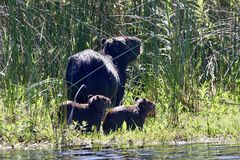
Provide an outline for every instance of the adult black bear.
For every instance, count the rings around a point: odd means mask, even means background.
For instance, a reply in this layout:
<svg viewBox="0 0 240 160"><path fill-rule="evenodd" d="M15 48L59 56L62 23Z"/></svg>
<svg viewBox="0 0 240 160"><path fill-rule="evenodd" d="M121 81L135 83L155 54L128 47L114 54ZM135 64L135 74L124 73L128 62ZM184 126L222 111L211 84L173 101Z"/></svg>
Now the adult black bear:
<svg viewBox="0 0 240 160"><path fill-rule="evenodd" d="M86 128L85 128L87 132L88 132L92 131L92 127L95 126L97 131L99 131L101 123L102 118L103 119L105 111L105 109L109 107L111 103L109 98L106 97L101 95L97 95L93 96L91 95L87 98L89 98L88 103L77 103L72 101L68 101L62 104L60 107L59 115L60 121L62 121L66 118L68 124L70 124L72 120L78 122L78 125L81 125L83 121L87 122ZM65 109L67 114L65 117L64 115Z"/></svg>
<svg viewBox="0 0 240 160"><path fill-rule="evenodd" d="M90 94L96 95L98 94L103 95L111 99L113 106L119 105L123 98L126 79L126 70L128 63L133 61L137 58L140 53L141 42L138 38L134 37L121 36L108 39L102 39L102 49L101 53L99 53L89 49L78 53L69 57L68 62L66 74L67 87L68 99L80 103L87 103L87 96ZM80 90L81 85L85 87Z"/></svg>
<svg viewBox="0 0 240 160"><path fill-rule="evenodd" d="M140 129L142 129L146 118L148 114L155 113L155 103L154 105L151 101L144 99L141 98L137 99L135 104L131 106L119 106L111 109L107 114L103 122L103 130L105 134L107 134L111 131L115 131L119 128L121 128L124 121L126 122L128 131L129 130L132 129L132 130L136 128L136 126Z"/></svg>

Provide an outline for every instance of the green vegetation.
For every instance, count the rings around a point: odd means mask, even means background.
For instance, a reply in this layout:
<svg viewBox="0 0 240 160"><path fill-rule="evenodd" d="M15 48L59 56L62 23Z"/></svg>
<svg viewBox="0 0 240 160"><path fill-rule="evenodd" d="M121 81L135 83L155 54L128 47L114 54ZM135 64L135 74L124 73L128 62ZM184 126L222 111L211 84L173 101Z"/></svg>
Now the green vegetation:
<svg viewBox="0 0 240 160"><path fill-rule="evenodd" d="M123 146L136 146L148 145L158 142L162 143L174 141L200 141L202 137L208 138L239 139L240 135L240 24L240 0L177 0L173 1L167 0L100 1L86 0L37 1L33 0L18 1L14 0L1 0L0 5L0 53L0 144L13 145L18 143L27 144L47 142L53 144L61 143L78 145L87 143L97 147L101 144ZM67 58L76 52L89 48L99 50L101 38L112 37L118 35L130 35L139 37L143 43L142 53L136 64L129 67L124 103L128 104L133 102L132 98L139 94L143 97L149 98L157 104L157 118L148 118L144 131L120 131L106 136L101 133L83 134L73 129L73 125L68 127L65 133L57 121L58 106L66 99L66 88L64 80Z"/></svg>

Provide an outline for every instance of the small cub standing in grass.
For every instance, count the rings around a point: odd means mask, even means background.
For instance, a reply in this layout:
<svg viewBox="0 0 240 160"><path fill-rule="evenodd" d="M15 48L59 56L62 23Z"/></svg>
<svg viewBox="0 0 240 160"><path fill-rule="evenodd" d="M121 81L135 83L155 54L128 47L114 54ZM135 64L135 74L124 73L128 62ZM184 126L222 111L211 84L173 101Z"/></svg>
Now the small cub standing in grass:
<svg viewBox="0 0 240 160"><path fill-rule="evenodd" d="M60 107L60 117L63 121L64 110L66 109L67 110L67 114L66 119L67 117L68 125L73 120L78 122L78 124L82 124L83 120L87 122L86 131L88 132L92 131L92 127L95 126L96 126L96 130L99 131L101 125L101 121L104 115L105 111L106 108L110 107L111 104L110 99L104 96L100 95L97 95L93 96L91 95L87 98L89 98L88 103L77 103L72 101L68 101L62 105ZM71 117L71 113L72 111L72 115ZM72 110L73 108L73 112Z"/></svg>
<svg viewBox="0 0 240 160"><path fill-rule="evenodd" d="M132 130L136 128L136 126L140 129L142 129L146 118L148 114L155 112L155 103L154 105L151 101L144 99L146 98L137 98L135 104L131 106L119 106L112 109L108 112L104 120L103 125L103 130L105 134L109 134L110 131L115 131L119 128L121 128L124 121L126 122L128 131L129 130L132 129Z"/></svg>

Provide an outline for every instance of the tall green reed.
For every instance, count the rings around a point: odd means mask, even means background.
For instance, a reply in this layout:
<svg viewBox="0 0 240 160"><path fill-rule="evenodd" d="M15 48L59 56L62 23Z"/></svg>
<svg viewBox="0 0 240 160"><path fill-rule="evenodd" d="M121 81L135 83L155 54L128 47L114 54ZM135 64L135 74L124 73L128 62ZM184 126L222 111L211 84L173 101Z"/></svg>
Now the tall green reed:
<svg viewBox="0 0 240 160"><path fill-rule="evenodd" d="M129 82L127 87L134 88L133 80L137 77L143 85L137 90L142 90L155 101L159 102L171 112L172 121L178 122L178 114L181 109L179 102L189 110L194 111L194 99L198 97L198 87L205 83L209 83L210 95L217 94L219 88L234 90L239 83L235 83L239 78L239 47L239 0L223 1L212 0L208 1L178 0L173 1L165 0L145 0L123 1L95 1L89 0L77 1L23 1L5 0L0 2L1 10L1 30L3 34L3 46L0 57L1 76L0 81L1 96L4 102L4 106L8 107L14 116L14 110L19 101L26 103L26 107L32 115L37 107L33 108L29 107L36 103L36 99L43 97L43 101L48 109L47 113L54 112L50 107L53 99L62 100L57 96L60 94L65 95L64 76L66 67L67 57L86 48L93 48L99 51L101 38L110 37L118 35L131 35L140 37L143 42L143 53L133 69L129 71Z"/></svg>

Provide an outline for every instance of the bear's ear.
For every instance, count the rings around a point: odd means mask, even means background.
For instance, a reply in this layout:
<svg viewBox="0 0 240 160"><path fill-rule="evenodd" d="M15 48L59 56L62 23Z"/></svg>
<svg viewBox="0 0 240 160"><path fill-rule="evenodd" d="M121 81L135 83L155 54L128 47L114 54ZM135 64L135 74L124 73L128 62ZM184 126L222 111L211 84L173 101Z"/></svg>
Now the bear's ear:
<svg viewBox="0 0 240 160"><path fill-rule="evenodd" d="M89 95L88 96L88 100L92 98L94 96L91 94Z"/></svg>
<svg viewBox="0 0 240 160"><path fill-rule="evenodd" d="M101 41L102 46L104 46L104 45L107 40L106 38L103 38Z"/></svg>
<svg viewBox="0 0 240 160"><path fill-rule="evenodd" d="M101 40L101 49L104 49L106 41L108 40L104 38Z"/></svg>

